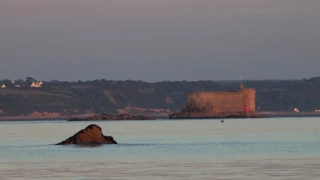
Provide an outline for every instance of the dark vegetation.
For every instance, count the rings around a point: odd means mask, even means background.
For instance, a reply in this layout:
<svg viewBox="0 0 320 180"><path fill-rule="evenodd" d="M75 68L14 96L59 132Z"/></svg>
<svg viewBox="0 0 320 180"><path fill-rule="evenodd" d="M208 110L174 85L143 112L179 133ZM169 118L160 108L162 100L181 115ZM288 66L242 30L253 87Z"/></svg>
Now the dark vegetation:
<svg viewBox="0 0 320 180"><path fill-rule="evenodd" d="M7 88L0 90L0 116L8 116L27 115L34 111L43 112L57 112L63 115L67 115L71 116L90 112L97 114L109 113L113 114L117 113L117 109L121 109L127 106L149 108L167 108L174 112L182 109L185 104L187 94L196 91L233 91L237 89L240 81L181 81L148 83L141 81L131 81L133 80L121 81L100 80L71 82L59 81L42 82L45 83L39 88L31 88L30 85L35 80L29 76L26 80L18 80L22 87L13 87L11 80L1 80L0 84L6 84ZM257 92L256 97L256 108L260 111L292 111L296 106L301 111L313 111L320 108L320 76L315 78L299 80L257 80L243 81L244 86L248 88L255 88Z"/></svg>

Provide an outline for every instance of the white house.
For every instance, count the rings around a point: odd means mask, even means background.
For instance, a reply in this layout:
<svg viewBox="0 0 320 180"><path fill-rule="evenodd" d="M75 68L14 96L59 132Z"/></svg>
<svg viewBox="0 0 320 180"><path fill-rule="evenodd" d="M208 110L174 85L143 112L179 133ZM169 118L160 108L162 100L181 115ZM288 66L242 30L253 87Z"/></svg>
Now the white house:
<svg viewBox="0 0 320 180"><path fill-rule="evenodd" d="M295 112L299 112L299 109L298 108L294 108L293 112L294 111Z"/></svg>
<svg viewBox="0 0 320 180"><path fill-rule="evenodd" d="M31 87L40 88L41 86L42 85L38 82L32 82Z"/></svg>
<svg viewBox="0 0 320 180"><path fill-rule="evenodd" d="M6 88L6 85L4 84L0 87L2 88Z"/></svg>

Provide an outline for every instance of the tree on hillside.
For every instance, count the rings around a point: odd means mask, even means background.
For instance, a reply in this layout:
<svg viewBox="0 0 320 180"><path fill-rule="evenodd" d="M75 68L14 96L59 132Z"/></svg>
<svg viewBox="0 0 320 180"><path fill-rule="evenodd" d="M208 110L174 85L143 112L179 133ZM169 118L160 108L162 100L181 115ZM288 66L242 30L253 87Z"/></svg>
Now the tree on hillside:
<svg viewBox="0 0 320 180"><path fill-rule="evenodd" d="M36 81L34 78L30 77L26 77L26 83L30 84L29 83L31 84L32 82Z"/></svg>

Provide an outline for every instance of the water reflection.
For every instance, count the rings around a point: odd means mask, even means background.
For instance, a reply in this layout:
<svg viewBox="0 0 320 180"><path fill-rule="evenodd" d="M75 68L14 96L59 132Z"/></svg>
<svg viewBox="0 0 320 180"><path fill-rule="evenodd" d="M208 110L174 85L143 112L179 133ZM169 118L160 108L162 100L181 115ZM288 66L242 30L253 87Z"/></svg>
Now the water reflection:
<svg viewBox="0 0 320 180"><path fill-rule="evenodd" d="M88 143L84 144L76 144L70 145L74 147L87 148L94 148L101 147L107 144L95 143ZM69 145L62 145L65 146L71 146Z"/></svg>

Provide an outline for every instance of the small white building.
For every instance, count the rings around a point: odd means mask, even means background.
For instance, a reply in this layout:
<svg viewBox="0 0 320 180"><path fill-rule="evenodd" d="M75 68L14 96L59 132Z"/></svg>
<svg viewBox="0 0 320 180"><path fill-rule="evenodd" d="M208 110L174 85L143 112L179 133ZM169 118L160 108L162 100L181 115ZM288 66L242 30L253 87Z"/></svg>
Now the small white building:
<svg viewBox="0 0 320 180"><path fill-rule="evenodd" d="M38 82L32 82L31 87L38 88L42 87L40 86L42 85Z"/></svg>
<svg viewBox="0 0 320 180"><path fill-rule="evenodd" d="M6 85L4 83L1 87L2 89L6 88Z"/></svg>
<svg viewBox="0 0 320 180"><path fill-rule="evenodd" d="M295 112L299 112L299 109L298 108L294 108L293 112L294 111Z"/></svg>

